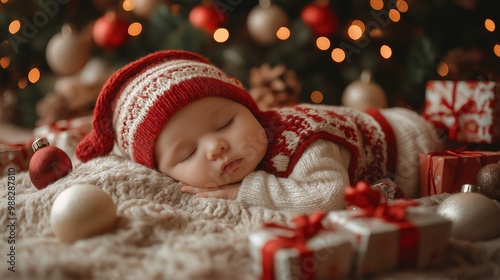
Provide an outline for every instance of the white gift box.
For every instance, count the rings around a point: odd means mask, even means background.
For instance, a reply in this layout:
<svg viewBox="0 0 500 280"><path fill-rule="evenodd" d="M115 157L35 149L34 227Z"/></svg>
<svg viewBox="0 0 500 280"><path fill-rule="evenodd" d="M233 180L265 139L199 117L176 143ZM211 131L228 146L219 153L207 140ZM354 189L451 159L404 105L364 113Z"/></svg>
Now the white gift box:
<svg viewBox="0 0 500 280"><path fill-rule="evenodd" d="M250 251L253 261L253 268L256 275L261 279L348 279L352 263L354 251L354 236L350 233L341 229L322 229L315 235L304 242L300 240L292 229L286 229L275 227L268 227L264 226L249 234L250 247ZM265 259L271 261L265 263ZM307 274L311 278L306 278ZM264 255L268 255L266 259ZM268 269L270 265L272 268Z"/></svg>
<svg viewBox="0 0 500 280"><path fill-rule="evenodd" d="M424 268L439 264L444 258L450 235L451 227L451 222L428 209L420 207L408 207L406 211L405 221L390 222L380 218L362 216L362 210L342 211L333 211L329 213L326 220L334 227L342 227L351 232L357 237L355 246L356 254L353 266L353 272L355 276L364 276L386 271L409 268Z"/></svg>
<svg viewBox="0 0 500 280"><path fill-rule="evenodd" d="M34 137L39 138L46 137L50 145L57 147L64 151L70 158L74 165L77 161L75 153L76 148L79 143L87 134L91 132L93 128L92 121L92 116L86 116L68 120L60 120L54 123L40 126L35 128L33 132Z"/></svg>

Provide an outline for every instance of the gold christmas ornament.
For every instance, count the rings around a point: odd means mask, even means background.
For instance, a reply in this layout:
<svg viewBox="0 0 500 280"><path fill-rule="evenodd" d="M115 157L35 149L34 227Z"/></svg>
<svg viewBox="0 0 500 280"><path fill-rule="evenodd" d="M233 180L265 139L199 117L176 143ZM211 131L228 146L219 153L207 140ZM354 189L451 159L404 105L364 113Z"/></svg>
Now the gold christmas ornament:
<svg viewBox="0 0 500 280"><path fill-rule="evenodd" d="M386 95L383 89L376 83L372 81L372 75L370 71L367 70L363 71L359 80L353 82L347 86L343 93L341 102L343 106L345 106L362 110L369 108L386 108L388 103Z"/></svg>
<svg viewBox="0 0 500 280"><path fill-rule="evenodd" d="M301 85L295 72L287 69L284 65L277 65L272 67L267 62L259 67L255 67L251 69L249 79L250 87L249 92L258 105L261 110L265 110L270 108L288 105L297 103L300 95Z"/></svg>
<svg viewBox="0 0 500 280"><path fill-rule="evenodd" d="M500 200L500 164L496 163L491 163L493 164L488 164L484 166L478 171L477 178L477 184L480 189L481 193L493 199Z"/></svg>

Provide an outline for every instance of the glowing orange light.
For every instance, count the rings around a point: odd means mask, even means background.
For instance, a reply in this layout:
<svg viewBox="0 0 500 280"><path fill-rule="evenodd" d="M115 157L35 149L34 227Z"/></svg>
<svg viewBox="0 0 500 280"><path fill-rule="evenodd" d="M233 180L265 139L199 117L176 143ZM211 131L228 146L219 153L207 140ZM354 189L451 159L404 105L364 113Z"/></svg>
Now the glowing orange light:
<svg viewBox="0 0 500 280"><path fill-rule="evenodd" d="M382 0L370 0L370 5L373 9L377 10L381 10L383 8L384 4Z"/></svg>
<svg viewBox="0 0 500 280"><path fill-rule="evenodd" d="M499 58L500 56L500 45L498 44L497 43L494 47L493 52L494 50L495 56L496 54Z"/></svg>
<svg viewBox="0 0 500 280"><path fill-rule="evenodd" d="M382 47L381 45L380 52L381 56L386 59L390 58L392 55L392 50L389 46L385 45L383 45Z"/></svg>
<svg viewBox="0 0 500 280"><path fill-rule="evenodd" d="M6 68L10 65L10 58L8 57L4 57L0 58L0 66L5 69Z"/></svg>
<svg viewBox="0 0 500 280"><path fill-rule="evenodd" d="M316 90L312 92L310 96L311 101L315 103L320 103L322 102L324 98L323 93L317 90Z"/></svg>
<svg viewBox="0 0 500 280"><path fill-rule="evenodd" d="M332 60L339 63L343 61L344 61L345 57L345 53L343 49L339 48L336 48L332 50L331 55Z"/></svg>
<svg viewBox="0 0 500 280"><path fill-rule="evenodd" d="M133 0L124 0L124 1L122 5L123 9L126 11L132 11L135 7L135 1Z"/></svg>
<svg viewBox="0 0 500 280"><path fill-rule="evenodd" d="M443 62L439 62L436 68L437 73L442 77L445 77L449 72L449 68L447 64Z"/></svg>
<svg viewBox="0 0 500 280"><path fill-rule="evenodd" d="M290 36L290 30L286 27L281 27L277 30L276 35L280 40L287 40Z"/></svg>
<svg viewBox="0 0 500 280"><path fill-rule="evenodd" d="M29 71L28 75L28 79L31 83L35 83L39 80L40 76L40 72L39 69L35 68L33 68Z"/></svg>
<svg viewBox="0 0 500 280"><path fill-rule="evenodd" d="M389 18L394 22L398 22L400 20L401 16L398 10L394 9L391 9L389 12Z"/></svg>
<svg viewBox="0 0 500 280"><path fill-rule="evenodd" d="M490 19L486 19L484 23L485 27L488 31L492 32L494 31L496 26L495 25L494 21Z"/></svg>
<svg viewBox="0 0 500 280"><path fill-rule="evenodd" d="M20 30L21 25L19 20L14 20L9 24L9 28L8 29L11 34L15 34L16 33Z"/></svg>
<svg viewBox="0 0 500 280"><path fill-rule="evenodd" d="M229 37L229 32L227 29L223 28L219 28L214 32L213 36L214 40L219 43L222 43L227 41Z"/></svg>
<svg viewBox="0 0 500 280"><path fill-rule="evenodd" d="M348 34L351 39L355 40L360 39L363 33L362 28L357 25L351 25L348 29Z"/></svg>
<svg viewBox="0 0 500 280"><path fill-rule="evenodd" d="M327 37L323 37L322 35L322 37L318 37L316 41L316 46L321 50L327 50L330 46L331 45L330 41Z"/></svg>
<svg viewBox="0 0 500 280"><path fill-rule="evenodd" d="M128 34L131 36L138 36L142 31L142 27L141 23L137 22L133 22L135 23L131 23L128 28Z"/></svg>
<svg viewBox="0 0 500 280"><path fill-rule="evenodd" d="M27 85L28 82L26 78L25 77L21 78L18 82L18 86L20 89L24 89Z"/></svg>
<svg viewBox="0 0 500 280"><path fill-rule="evenodd" d="M396 8L401 12L404 13L408 11L408 5L406 1L402 0L397 0L396 4Z"/></svg>

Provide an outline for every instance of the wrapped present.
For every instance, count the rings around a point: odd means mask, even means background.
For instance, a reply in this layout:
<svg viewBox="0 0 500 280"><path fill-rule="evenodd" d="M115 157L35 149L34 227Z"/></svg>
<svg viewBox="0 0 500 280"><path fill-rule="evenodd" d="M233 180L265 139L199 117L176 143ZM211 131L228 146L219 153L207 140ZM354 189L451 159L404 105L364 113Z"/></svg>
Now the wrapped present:
<svg viewBox="0 0 500 280"><path fill-rule="evenodd" d="M253 259L254 272L262 279L347 279L349 276L354 250L353 251L354 236L350 233L332 228L327 229L322 226L322 221L326 214L319 212L310 216L302 215L293 219L297 227L290 228L277 224L269 223L260 228L249 235L250 247L250 253Z"/></svg>
<svg viewBox="0 0 500 280"><path fill-rule="evenodd" d="M76 159L75 151L78 144L87 134L91 132L93 127L92 122L92 115L68 120L60 120L53 123L40 126L35 128L33 132L34 137L39 138L46 138L50 144L59 148L65 152L70 158L75 165Z"/></svg>
<svg viewBox="0 0 500 280"><path fill-rule="evenodd" d="M433 122L439 127L446 128L448 132L449 139L455 141L471 143L492 143L500 141L500 83L489 81L429 81L426 88L424 109L423 116Z"/></svg>
<svg viewBox="0 0 500 280"><path fill-rule="evenodd" d="M476 184L476 178L479 171L484 165L500 161L500 152L488 151L469 151L462 149L450 150L442 152L432 152L428 154L419 154L420 170L420 174L421 196L427 196L444 193L456 193L461 191L462 184Z"/></svg>
<svg viewBox="0 0 500 280"><path fill-rule="evenodd" d="M28 170L30 160L34 152L31 146L32 140L22 143L14 143L0 142L0 176L5 176L10 168L14 168L15 172L19 172Z"/></svg>
<svg viewBox="0 0 500 280"><path fill-rule="evenodd" d="M328 214L327 221L334 226L341 227L352 232L356 237L355 248L356 252L353 267L353 273L355 277L367 276L382 272L386 272L399 269L420 269L438 265L443 261L450 236L451 222L428 209L419 207L415 201L401 200L390 203L380 203L380 192L370 187L367 182L361 181L354 186L346 189L346 201L351 205L356 205L358 210L333 211Z"/></svg>

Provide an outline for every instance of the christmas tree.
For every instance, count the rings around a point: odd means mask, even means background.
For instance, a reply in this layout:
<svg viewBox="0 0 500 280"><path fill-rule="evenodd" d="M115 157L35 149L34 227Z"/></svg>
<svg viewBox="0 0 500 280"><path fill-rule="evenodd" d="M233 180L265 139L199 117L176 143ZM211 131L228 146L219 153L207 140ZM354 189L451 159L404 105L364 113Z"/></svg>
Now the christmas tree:
<svg viewBox="0 0 500 280"><path fill-rule="evenodd" d="M462 80L497 80L500 72L500 42L496 26L500 21L500 2L467 0L412 0L292 1L282 0L268 1L218 0L209 1L117 0L49 0L27 1L0 0L0 103L2 110L0 121L15 123L24 127L33 127L42 121L47 122L89 113L100 87L112 71L129 62L153 51L164 49L184 49L202 54L230 74L240 79L251 91L255 98L264 98L268 104L283 103L287 100L338 105L342 103L342 95L347 86L360 78L362 72L368 70L387 98L387 106L406 106L420 111L424 103L426 80L439 79ZM277 92L270 102L264 97L273 91Z"/></svg>

